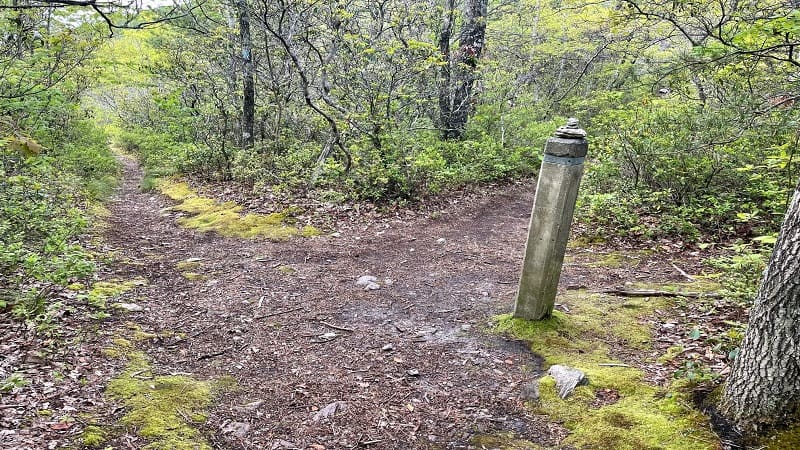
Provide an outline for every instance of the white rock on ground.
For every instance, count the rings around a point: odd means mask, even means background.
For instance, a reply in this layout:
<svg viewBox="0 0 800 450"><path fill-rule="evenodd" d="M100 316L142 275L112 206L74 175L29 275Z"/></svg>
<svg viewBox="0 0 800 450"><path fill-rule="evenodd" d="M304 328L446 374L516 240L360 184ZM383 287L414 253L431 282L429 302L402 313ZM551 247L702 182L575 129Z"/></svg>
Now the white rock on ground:
<svg viewBox="0 0 800 450"><path fill-rule="evenodd" d="M380 289L380 284L377 283L377 277L370 275L364 275L359 277L355 285L363 287L366 291Z"/></svg>
<svg viewBox="0 0 800 450"><path fill-rule="evenodd" d="M587 385L590 381L586 378L585 373L577 369L562 365L552 365L548 371L548 374L555 379L557 389L560 397L564 399L570 395L578 385Z"/></svg>

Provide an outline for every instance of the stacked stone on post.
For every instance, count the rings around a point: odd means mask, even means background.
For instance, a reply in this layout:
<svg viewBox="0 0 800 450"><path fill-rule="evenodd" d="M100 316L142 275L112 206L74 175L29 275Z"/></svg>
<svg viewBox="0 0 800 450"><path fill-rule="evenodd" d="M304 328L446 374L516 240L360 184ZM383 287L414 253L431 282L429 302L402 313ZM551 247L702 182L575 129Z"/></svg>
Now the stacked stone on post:
<svg viewBox="0 0 800 450"><path fill-rule="evenodd" d="M579 186L583 173L583 163L588 150L586 132L579 127L577 119L570 118L565 126L559 127L545 145L544 156L538 179L521 277L513 315L522 318L536 320L547 318L552 314L575 205Z"/></svg>

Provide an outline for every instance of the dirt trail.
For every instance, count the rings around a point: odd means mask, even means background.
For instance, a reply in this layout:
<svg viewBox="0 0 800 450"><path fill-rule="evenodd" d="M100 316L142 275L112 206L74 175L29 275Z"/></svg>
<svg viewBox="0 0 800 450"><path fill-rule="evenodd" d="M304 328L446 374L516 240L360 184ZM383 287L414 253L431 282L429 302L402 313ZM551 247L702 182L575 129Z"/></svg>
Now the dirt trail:
<svg viewBox="0 0 800 450"><path fill-rule="evenodd" d="M117 300L145 307L139 312L116 313L99 323L93 309L75 293L63 292L72 307L60 309L62 325L52 333L40 332L6 316L0 317L0 348L5 352L0 370L21 372L28 385L0 398L0 447L12 449L73 448L90 422L109 429L107 445L122 449L144 448L150 441L119 425L127 410L102 393L112 377L123 372L125 361L106 351L121 337L131 338L150 360L153 376L182 374L201 380L235 379L238 388L218 396L203 423L194 423L214 449L472 449L477 436L496 433L557 449L568 431L523 406L527 385L539 377L542 362L526 345L488 332L491 317L511 311L533 192L530 180L439 201L442 206L377 214L375 210L335 217L336 234L279 243L228 238L181 228L166 196L139 191L142 172L134 161L123 158L124 177L120 192L109 205L111 213L100 252L111 257L100 280L148 280L148 284L121 295ZM683 257L681 245L663 242L657 252L621 252L597 247L568 250L561 288L584 287L594 291L632 281L656 283L683 279L670 262ZM621 361L648 368L648 380L662 384L671 376L670 367L643 363L658 357L672 341L661 339L650 353L621 348L613 351ZM382 288L366 292L354 282L365 274L376 276ZM700 273L699 258L679 261L691 273ZM342 406L330 417L314 420L331 405ZM189 260L196 266L189 269L180 263Z"/></svg>
<svg viewBox="0 0 800 450"><path fill-rule="evenodd" d="M213 445L223 448L306 448L313 443L331 448L466 448L474 435L502 430L544 445L554 445L564 436L562 429L526 412L519 397L522 386L536 378L541 363L525 346L484 332L488 319L511 308L532 193L528 187L517 186L456 212L444 211L439 219L391 220L353 232L280 243L225 238L179 228L165 198L138 190L141 171L133 161L126 159L124 183L117 200L112 203L108 242L122 257L110 276L125 278L145 277L150 284L135 294L146 311L125 315L150 333L179 332L189 337L152 343L146 348L158 373L189 373L202 380L232 375L241 389L218 399L205 428ZM182 276L176 264L190 258L201 258L199 271L207 279L191 281ZM327 420L312 421L315 411L337 401L346 402L346 408ZM357 278L366 273L377 277L382 289L367 292L354 284ZM246 424L247 432L224 432L231 423ZM241 406L261 401L256 409Z"/></svg>

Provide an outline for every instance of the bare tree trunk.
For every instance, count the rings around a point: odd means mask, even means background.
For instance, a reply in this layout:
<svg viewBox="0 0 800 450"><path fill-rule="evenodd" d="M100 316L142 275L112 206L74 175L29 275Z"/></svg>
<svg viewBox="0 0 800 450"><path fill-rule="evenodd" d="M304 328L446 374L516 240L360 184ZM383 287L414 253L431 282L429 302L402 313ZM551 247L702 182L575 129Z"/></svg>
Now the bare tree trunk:
<svg viewBox="0 0 800 450"><path fill-rule="evenodd" d="M439 37L439 50L444 61L440 69L439 100L439 126L444 136L446 136L450 127L452 110L452 97L451 74L452 59L450 49L454 16L454 0L447 0L446 4L444 17Z"/></svg>
<svg viewBox="0 0 800 450"><path fill-rule="evenodd" d="M239 27L241 46L241 54L243 65L243 92L242 115L242 145L246 148L252 148L254 144L255 104L255 85L254 68L252 54L252 42L250 26L250 16L248 6L246 0L237 0L236 5L239 21Z"/></svg>
<svg viewBox="0 0 800 450"><path fill-rule="evenodd" d="M734 364L723 394L721 410L742 432L751 433L798 419L800 411L800 186L798 184L786 214L783 225L754 304L751 310L749 324L739 355Z"/></svg>
<svg viewBox="0 0 800 450"><path fill-rule="evenodd" d="M458 139L462 137L469 117L473 109L473 90L476 78L477 63L483 51L486 27L486 20L488 0L466 0L464 6L464 21L459 37L459 48L454 54L450 50L450 38L452 33L454 0L447 0L445 12L445 18L440 35L439 44L440 50L447 63L442 67L439 94L440 119L443 137L447 139Z"/></svg>

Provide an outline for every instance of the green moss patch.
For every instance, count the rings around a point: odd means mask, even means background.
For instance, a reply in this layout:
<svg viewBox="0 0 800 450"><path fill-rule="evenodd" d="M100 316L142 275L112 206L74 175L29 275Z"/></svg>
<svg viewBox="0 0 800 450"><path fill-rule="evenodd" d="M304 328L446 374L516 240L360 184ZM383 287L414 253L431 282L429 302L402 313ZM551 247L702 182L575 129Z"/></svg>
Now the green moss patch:
<svg viewBox="0 0 800 450"><path fill-rule="evenodd" d="M473 438L470 443L475 449L512 450L538 450L546 448L528 441L516 438L513 433L496 433L488 435L480 435Z"/></svg>
<svg viewBox="0 0 800 450"><path fill-rule="evenodd" d="M95 425L88 425L83 431L81 435L81 440L84 446L88 447L93 448L99 447L106 442L107 438L106 432L100 427Z"/></svg>
<svg viewBox="0 0 800 450"><path fill-rule="evenodd" d="M675 386L668 390L650 385L644 379L644 373L636 367L628 367L611 355L620 352L638 353L651 347L651 332L641 319L664 305L667 300L632 300L612 296L574 292L559 298L558 302L568 306L570 314L555 311L550 320L530 321L505 315L496 318L495 330L529 342L533 351L543 357L547 365L562 364L584 370L591 383L587 386L579 386L568 399L561 399L557 393L554 380L547 375L540 380L540 399L530 405L537 413L546 414L572 431L563 444L581 448L647 449L714 449L718 440L711 430L707 418L694 408L689 396ZM598 400L597 391L611 390L619 394L619 399L611 405Z"/></svg>
<svg viewBox="0 0 800 450"><path fill-rule="evenodd" d="M800 426L796 426L781 430L767 435L758 442L757 448L763 448L767 450L792 450L800 448Z"/></svg>
<svg viewBox="0 0 800 450"><path fill-rule="evenodd" d="M304 237L312 237L321 235L321 231L315 227L310 225L305 225L300 231L301 235Z"/></svg>
<svg viewBox="0 0 800 450"><path fill-rule="evenodd" d="M207 279L207 276L199 273L193 272L182 272L182 276L188 280L193 281L201 281Z"/></svg>
<svg viewBox="0 0 800 450"><path fill-rule="evenodd" d="M180 183L167 180L160 180L157 184L158 188L163 194L176 201L181 201L193 198L197 198L198 196L195 192L191 190L187 183Z"/></svg>
<svg viewBox="0 0 800 450"><path fill-rule="evenodd" d="M204 280L208 278L207 276L201 273L197 272L202 266L201 260L198 258L190 258L186 260L181 261L176 264L176 268L180 271L182 276L188 280L193 281L200 281Z"/></svg>
<svg viewBox="0 0 800 450"><path fill-rule="evenodd" d="M681 292L702 293L712 293L720 291L723 286L712 278L708 278L697 276L694 282L682 282L666 284L646 283L633 283L630 287L633 289L658 290L680 294Z"/></svg>
<svg viewBox="0 0 800 450"><path fill-rule="evenodd" d="M137 434L151 441L144 449L211 449L194 425L205 422L206 417L203 411L210 403L213 397L212 384L184 376L166 376L150 377L149 367L134 366L108 384L107 393L111 398L124 404L129 411L122 419L122 423L136 430Z"/></svg>
<svg viewBox="0 0 800 450"><path fill-rule="evenodd" d="M125 281L119 280L99 281L94 283L84 297L90 305L99 308L105 308L109 299L112 299L139 286L145 286L149 283L143 278L134 278L136 279Z"/></svg>
<svg viewBox="0 0 800 450"><path fill-rule="evenodd" d="M320 234L316 228L309 226L299 229L288 222L288 212L265 215L257 214L241 214L242 207L232 202L221 203L213 199L201 197L190 189L186 183L180 183L167 180L162 180L159 184L159 188L165 195L178 202L172 209L185 212L191 215L178 220L179 225L205 232L215 232L223 236L245 238L264 238L275 241L283 241L297 236L310 237Z"/></svg>
<svg viewBox="0 0 800 450"><path fill-rule="evenodd" d="M180 271L194 271L199 269L202 265L201 259L197 258L190 258L186 260L181 261L176 264L176 268Z"/></svg>
<svg viewBox="0 0 800 450"><path fill-rule="evenodd" d="M206 410L218 392L230 388L232 381L227 378L218 382L197 380L191 377L182 375L155 376L146 354L135 349L134 345L126 339L118 338L104 352L109 356L121 358L127 360L127 366L123 373L109 382L105 393L109 398L124 405L127 411L120 423L149 442L143 449L148 450L174 449L181 450L211 449L212 448L196 427L206 421ZM87 438L102 444L99 438L105 439L105 435L87 427L91 434L84 433L84 444L89 445Z"/></svg>
<svg viewBox="0 0 800 450"><path fill-rule="evenodd" d="M625 265L630 265L634 266L638 264L640 258L634 255L615 251L605 254L594 254L593 261L587 264L588 267L596 267L619 268Z"/></svg>
<svg viewBox="0 0 800 450"><path fill-rule="evenodd" d="M281 273L286 275L290 275L296 273L296 269L290 266L286 265L281 265L277 267L276 266L276 270Z"/></svg>

